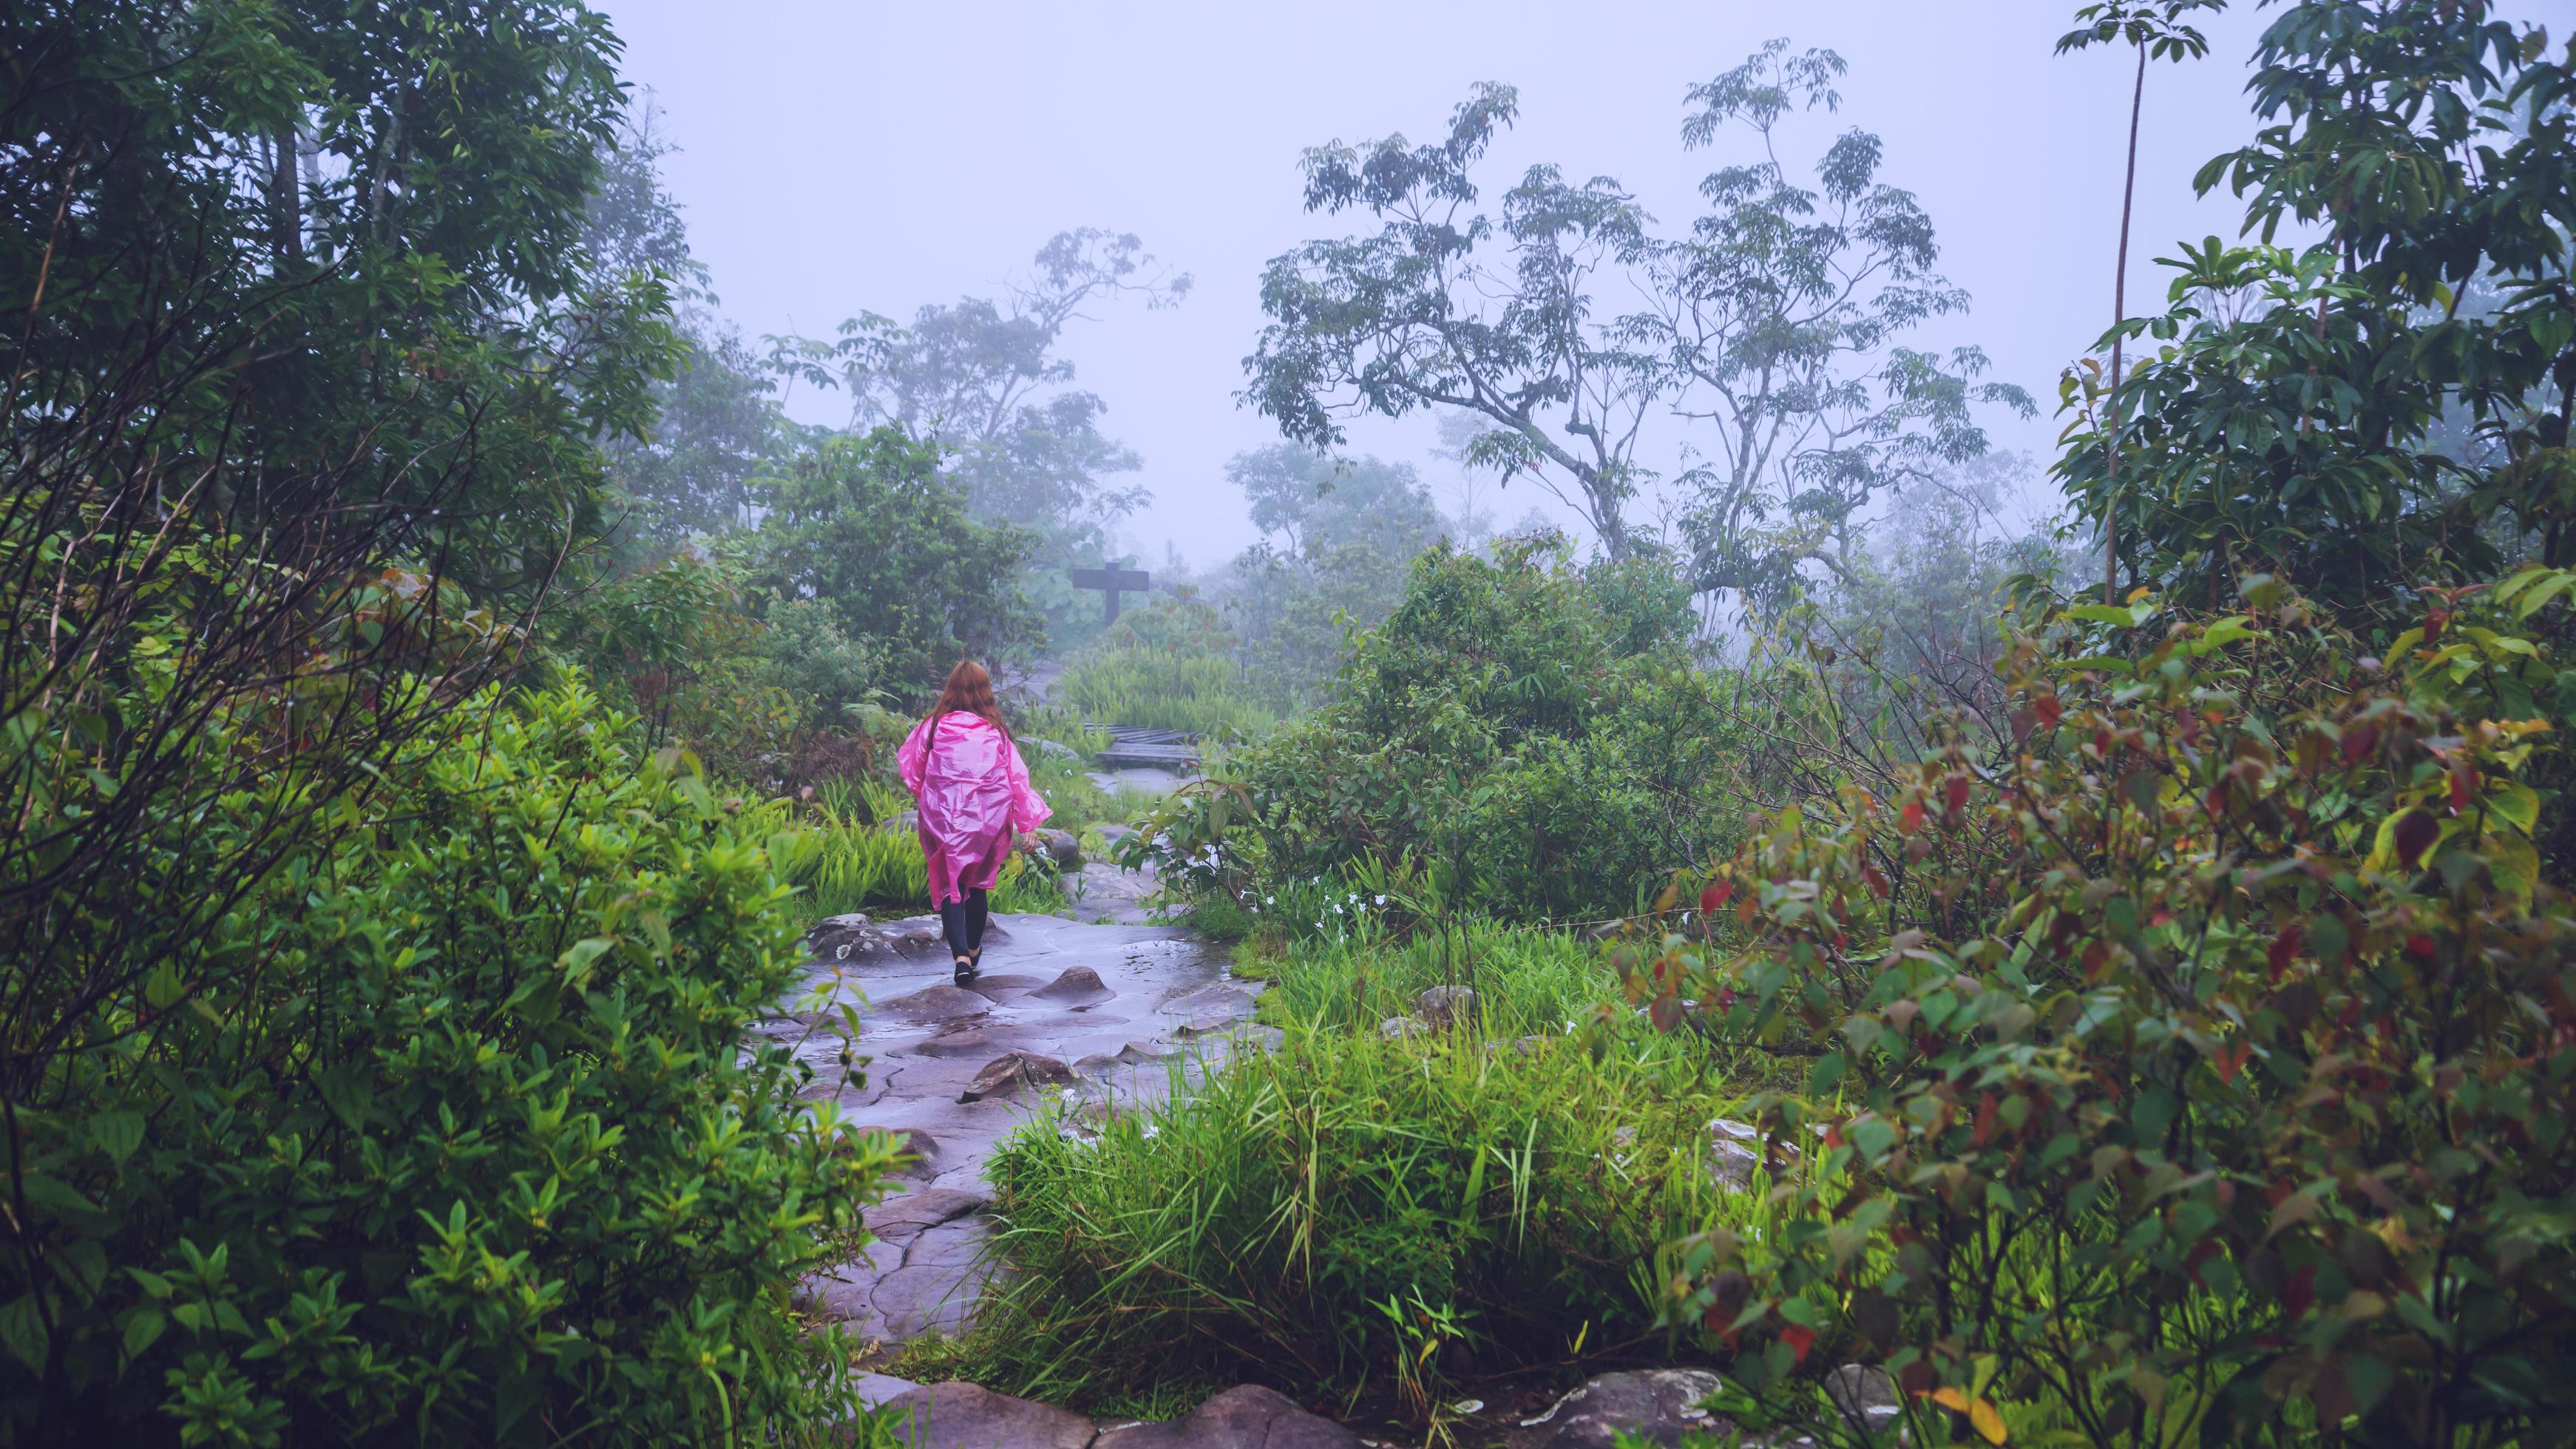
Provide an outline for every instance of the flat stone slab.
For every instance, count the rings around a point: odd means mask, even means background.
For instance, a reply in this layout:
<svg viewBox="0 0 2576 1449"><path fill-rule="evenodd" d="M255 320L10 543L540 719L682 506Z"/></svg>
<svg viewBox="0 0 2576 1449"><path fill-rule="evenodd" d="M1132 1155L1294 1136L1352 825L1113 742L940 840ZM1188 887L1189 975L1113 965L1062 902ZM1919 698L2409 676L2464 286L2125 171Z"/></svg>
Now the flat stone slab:
<svg viewBox="0 0 2576 1449"><path fill-rule="evenodd" d="M1097 1432L1093 1421L1071 1411L999 1394L974 1384L954 1381L911 1389L883 1402L884 1412L910 1416L897 1431L897 1440L913 1449L1089 1449Z"/></svg>
<svg viewBox="0 0 2576 1449"><path fill-rule="evenodd" d="M952 985L932 986L885 1002L875 1009L885 1014L920 1020L944 1021L987 1014L993 1004L989 997Z"/></svg>
<svg viewBox="0 0 2576 1449"><path fill-rule="evenodd" d="M1092 1449L1358 1449L1362 1442L1345 1427L1307 1411L1288 1398L1264 1386L1244 1385L1219 1393L1181 1420L1116 1428L1100 1434Z"/></svg>

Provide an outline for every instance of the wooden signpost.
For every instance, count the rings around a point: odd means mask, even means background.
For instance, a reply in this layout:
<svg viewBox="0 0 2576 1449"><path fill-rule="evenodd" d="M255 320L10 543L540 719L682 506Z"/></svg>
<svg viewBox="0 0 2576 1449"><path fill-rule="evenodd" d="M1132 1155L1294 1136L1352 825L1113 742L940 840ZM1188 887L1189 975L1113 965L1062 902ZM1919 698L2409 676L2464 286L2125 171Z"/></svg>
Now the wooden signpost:
<svg viewBox="0 0 2576 1449"><path fill-rule="evenodd" d="M1121 592L1147 592L1150 588L1150 575L1145 571L1111 566L1100 568L1077 568L1070 571L1070 581L1077 589L1098 589L1104 592L1106 620L1114 623L1120 615Z"/></svg>

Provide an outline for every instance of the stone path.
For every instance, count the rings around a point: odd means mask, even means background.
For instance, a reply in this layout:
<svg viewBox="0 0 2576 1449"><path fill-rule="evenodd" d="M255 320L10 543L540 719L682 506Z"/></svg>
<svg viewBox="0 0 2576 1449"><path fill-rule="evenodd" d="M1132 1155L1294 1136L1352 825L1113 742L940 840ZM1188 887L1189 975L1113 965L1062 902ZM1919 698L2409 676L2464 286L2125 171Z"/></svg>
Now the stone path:
<svg viewBox="0 0 2576 1449"><path fill-rule="evenodd" d="M867 1224L878 1240L864 1258L806 1283L806 1305L888 1349L933 1330L954 1334L968 1322L983 1287L980 1253L989 1228L984 1168L994 1148L1012 1129L1041 1114L1076 1134L1103 1115L1167 1097L1177 1067L1185 1080L1268 1033L1249 1024L1260 984L1229 979L1224 954L1169 926L1084 924L1042 915L996 915L988 931L982 977L970 988L956 987L934 917L879 923L848 916L825 922L809 936L814 983L865 1003L861 1051L871 1057L862 1086L839 1088L835 1038L811 1030L809 1017L780 1017L763 1025L765 1034L813 1055L821 1078L813 1094L835 1100L856 1128L899 1133L919 1160L902 1169L905 1188L868 1212Z"/></svg>

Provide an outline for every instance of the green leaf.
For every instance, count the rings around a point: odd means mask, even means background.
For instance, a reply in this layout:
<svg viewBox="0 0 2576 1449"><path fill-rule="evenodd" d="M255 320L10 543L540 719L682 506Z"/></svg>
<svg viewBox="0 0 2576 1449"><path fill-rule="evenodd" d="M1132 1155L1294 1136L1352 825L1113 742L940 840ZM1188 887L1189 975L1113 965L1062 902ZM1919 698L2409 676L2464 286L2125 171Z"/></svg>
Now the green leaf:
<svg viewBox="0 0 2576 1449"><path fill-rule="evenodd" d="M141 1112L128 1109L121 1109L94 1113L87 1126L92 1139L113 1163L121 1165L137 1150L144 1136L146 1118Z"/></svg>
<svg viewBox="0 0 2576 1449"><path fill-rule="evenodd" d="M144 990L146 1000L155 1010L167 1010L185 995L185 988L174 963L164 960L145 979Z"/></svg>
<svg viewBox="0 0 2576 1449"><path fill-rule="evenodd" d="M41 1375L46 1369L49 1351L49 1337L35 1296L31 1291L0 1307L0 1346L4 1346L32 1372Z"/></svg>
<svg viewBox="0 0 2576 1449"><path fill-rule="evenodd" d="M161 1337L167 1328L167 1319L160 1309L146 1305L132 1310L126 1315L122 1336L123 1351L128 1360L137 1359Z"/></svg>

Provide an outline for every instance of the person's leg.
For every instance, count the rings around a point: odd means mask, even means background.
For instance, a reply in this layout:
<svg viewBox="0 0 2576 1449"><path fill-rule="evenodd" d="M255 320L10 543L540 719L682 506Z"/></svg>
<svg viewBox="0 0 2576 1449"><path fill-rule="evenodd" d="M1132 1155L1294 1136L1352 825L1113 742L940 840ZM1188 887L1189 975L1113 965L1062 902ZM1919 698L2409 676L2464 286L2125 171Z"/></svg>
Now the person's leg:
<svg viewBox="0 0 2576 1449"><path fill-rule="evenodd" d="M942 902L938 908L944 938L961 974L971 969L972 951L970 914L964 900Z"/></svg>
<svg viewBox="0 0 2576 1449"><path fill-rule="evenodd" d="M989 914L988 891L981 889L968 891L966 899L967 923L966 935L972 957L979 962L983 939Z"/></svg>

